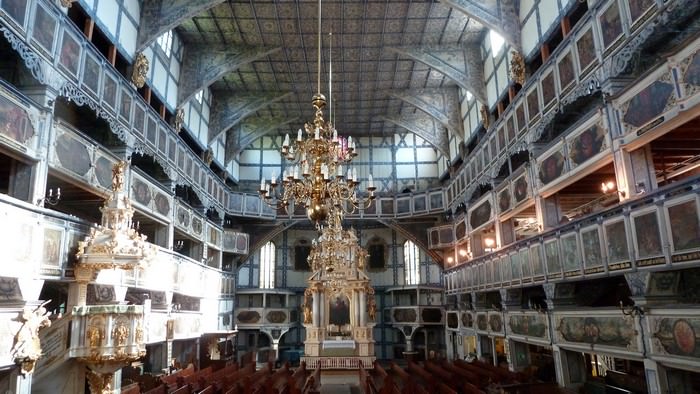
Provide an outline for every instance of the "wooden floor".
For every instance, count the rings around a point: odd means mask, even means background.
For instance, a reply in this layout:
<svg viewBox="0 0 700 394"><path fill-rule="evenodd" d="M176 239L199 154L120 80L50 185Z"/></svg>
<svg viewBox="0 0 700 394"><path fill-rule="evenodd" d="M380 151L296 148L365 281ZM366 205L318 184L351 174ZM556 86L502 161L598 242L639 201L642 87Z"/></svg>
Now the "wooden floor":
<svg viewBox="0 0 700 394"><path fill-rule="evenodd" d="M357 371L323 371L321 375L321 394L360 394L359 385L359 377Z"/></svg>

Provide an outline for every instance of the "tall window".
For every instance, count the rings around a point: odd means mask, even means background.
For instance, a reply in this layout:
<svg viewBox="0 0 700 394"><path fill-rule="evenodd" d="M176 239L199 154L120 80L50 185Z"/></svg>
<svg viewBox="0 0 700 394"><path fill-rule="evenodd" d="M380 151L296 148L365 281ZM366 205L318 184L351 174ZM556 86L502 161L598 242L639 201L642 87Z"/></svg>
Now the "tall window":
<svg viewBox="0 0 700 394"><path fill-rule="evenodd" d="M500 51L504 44L504 40L501 35L490 29L489 34L489 35L491 46L492 57L496 57L500 52Z"/></svg>
<svg viewBox="0 0 700 394"><path fill-rule="evenodd" d="M196 101L200 104L202 104L203 96L203 90L199 90L195 95L195 97Z"/></svg>
<svg viewBox="0 0 700 394"><path fill-rule="evenodd" d="M404 243L404 256L405 278L405 283L408 285L418 285L420 282L419 252L417 245L413 242L409 240Z"/></svg>
<svg viewBox="0 0 700 394"><path fill-rule="evenodd" d="M276 255L276 248L274 243L269 242L261 248L260 255L260 275L259 288L274 288L275 265Z"/></svg>
<svg viewBox="0 0 700 394"><path fill-rule="evenodd" d="M168 57L170 57L172 48L173 35L172 30L169 30L161 35L161 36L157 38L157 42L158 44Z"/></svg>

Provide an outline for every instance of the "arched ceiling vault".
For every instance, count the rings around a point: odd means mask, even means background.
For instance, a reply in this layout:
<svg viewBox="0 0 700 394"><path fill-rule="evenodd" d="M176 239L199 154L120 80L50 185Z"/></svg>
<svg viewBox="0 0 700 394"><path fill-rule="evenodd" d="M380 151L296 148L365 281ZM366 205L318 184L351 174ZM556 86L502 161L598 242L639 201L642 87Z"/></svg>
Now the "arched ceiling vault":
<svg viewBox="0 0 700 394"><path fill-rule="evenodd" d="M478 21L486 27L499 33L512 48L521 51L521 44L519 16L519 1L513 0L441 0L446 4Z"/></svg>
<svg viewBox="0 0 700 394"><path fill-rule="evenodd" d="M228 91L215 91L213 94L213 100L209 125L209 133L208 142L211 144L216 138L241 122L242 120L266 106L288 97L291 93L266 92L243 94L238 94Z"/></svg>
<svg viewBox="0 0 700 394"><path fill-rule="evenodd" d="M488 27L500 31L509 42L519 43L518 35L500 28L512 25L509 18L518 16L512 0L405 2L322 0L322 93L328 95L329 64L332 57L333 120L340 134L358 136L370 135L389 136L408 130L431 142L443 153L447 153L447 131L462 137L463 132L458 113L458 86L468 90L481 102L486 102L480 46ZM212 109L212 129L208 139L212 140L228 129L236 129L226 137L231 146L226 149L229 161L250 143L252 136L291 133L313 118L313 110L308 101L317 90L317 2L229 1L209 1L194 15L184 0L177 0L176 4L183 4L177 14L182 16L176 30L185 47L178 97L179 107L202 88L210 86L214 94L213 103L225 103L224 94L250 98L261 92L292 92L288 95L260 107L251 98L250 109L244 119L225 106ZM164 9L159 0L147 1L143 14L156 14ZM174 16L148 17L160 26L170 25ZM284 122L278 119L297 119L300 113L302 121ZM323 111L328 120L330 110ZM332 52L328 49L332 38Z"/></svg>
<svg viewBox="0 0 700 394"><path fill-rule="evenodd" d="M200 0L196 1L186 0L143 0L141 6L141 10L136 52L140 52L157 39L162 34L178 26L184 21L193 17L215 6L224 2L226 0Z"/></svg>

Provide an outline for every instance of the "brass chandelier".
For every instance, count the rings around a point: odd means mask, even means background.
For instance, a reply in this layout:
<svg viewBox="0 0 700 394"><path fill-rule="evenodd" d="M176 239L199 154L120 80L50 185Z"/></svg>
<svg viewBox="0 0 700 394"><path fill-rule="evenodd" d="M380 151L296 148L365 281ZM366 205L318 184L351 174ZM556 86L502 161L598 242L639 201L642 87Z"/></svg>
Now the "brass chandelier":
<svg viewBox="0 0 700 394"><path fill-rule="evenodd" d="M259 194L269 206L287 208L291 203L302 204L307 211L308 218L318 225L327 219L330 211L340 210L350 214L360 207L364 209L370 206L375 197L375 188L371 173L369 173L367 191L369 195L365 198L358 197L357 188L359 182L356 168L349 168L349 164L357 154L356 146L351 137L346 138L338 137L337 131L331 121L324 120L322 111L326 104L326 98L320 91L321 63L321 1L319 0L318 29L318 92L312 97L312 104L315 110L314 122L305 123L303 130L299 129L295 141L290 141L289 134L285 136L280 154L289 162L288 168L283 173L279 182L276 175L272 174L270 183L266 183L265 177L261 180Z"/></svg>

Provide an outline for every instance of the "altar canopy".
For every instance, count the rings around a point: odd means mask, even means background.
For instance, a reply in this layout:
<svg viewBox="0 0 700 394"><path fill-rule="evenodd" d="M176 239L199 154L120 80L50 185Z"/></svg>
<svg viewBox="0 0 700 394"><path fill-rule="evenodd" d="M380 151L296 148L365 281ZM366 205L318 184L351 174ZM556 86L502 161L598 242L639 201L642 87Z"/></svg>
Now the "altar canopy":
<svg viewBox="0 0 700 394"><path fill-rule="evenodd" d="M313 242L309 260L313 273L308 280L303 307L304 311L304 325L306 329L305 356L312 357L333 356L374 356L374 342L372 333L376 316L376 302L374 296L374 290L365 271L365 264L368 254L360 245L354 230L343 230L341 224L343 216L339 213L333 213L328 221L328 225L322 229L319 238Z"/></svg>

